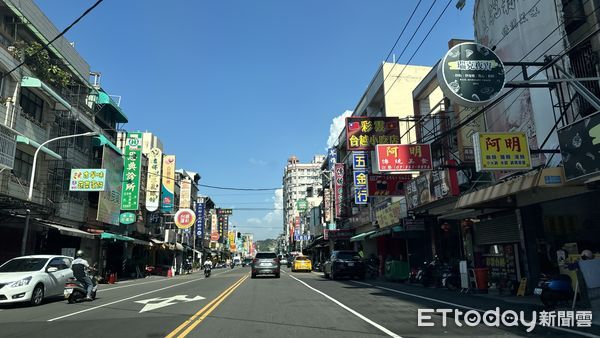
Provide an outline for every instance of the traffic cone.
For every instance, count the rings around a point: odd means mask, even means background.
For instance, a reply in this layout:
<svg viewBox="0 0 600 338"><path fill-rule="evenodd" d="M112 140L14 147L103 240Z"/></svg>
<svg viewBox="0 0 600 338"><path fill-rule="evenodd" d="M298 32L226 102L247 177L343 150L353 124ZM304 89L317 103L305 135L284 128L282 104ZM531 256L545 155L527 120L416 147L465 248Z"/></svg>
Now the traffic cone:
<svg viewBox="0 0 600 338"><path fill-rule="evenodd" d="M167 277L173 277L172 268L169 268L167 273Z"/></svg>
<svg viewBox="0 0 600 338"><path fill-rule="evenodd" d="M116 274L112 273L109 275L108 282L110 284L114 284L115 282L115 275Z"/></svg>

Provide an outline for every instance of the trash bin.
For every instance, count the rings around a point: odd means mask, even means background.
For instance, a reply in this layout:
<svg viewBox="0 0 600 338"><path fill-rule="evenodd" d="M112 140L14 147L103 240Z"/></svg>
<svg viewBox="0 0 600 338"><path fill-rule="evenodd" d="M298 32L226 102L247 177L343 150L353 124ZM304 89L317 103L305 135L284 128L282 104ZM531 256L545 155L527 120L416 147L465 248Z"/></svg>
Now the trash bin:
<svg viewBox="0 0 600 338"><path fill-rule="evenodd" d="M488 268L473 268L476 282L477 289L480 291L487 291L488 287Z"/></svg>
<svg viewBox="0 0 600 338"><path fill-rule="evenodd" d="M407 280L409 277L409 266L408 262L404 261L399 261L395 260L393 261L386 261L385 266L385 277L389 280Z"/></svg>

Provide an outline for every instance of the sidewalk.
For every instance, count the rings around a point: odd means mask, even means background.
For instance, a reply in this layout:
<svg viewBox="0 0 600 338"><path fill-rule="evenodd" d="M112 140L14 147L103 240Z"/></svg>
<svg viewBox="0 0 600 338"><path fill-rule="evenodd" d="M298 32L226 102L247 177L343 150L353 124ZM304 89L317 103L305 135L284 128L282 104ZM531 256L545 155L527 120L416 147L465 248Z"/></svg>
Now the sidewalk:
<svg viewBox="0 0 600 338"><path fill-rule="evenodd" d="M475 310L481 312L489 310L494 310L497 306L502 310L507 310L522 311L530 314L535 310L538 314L545 309L543 305L537 296L526 296L522 297L503 295L475 294L474 293L464 294L443 288L427 288L417 284L407 284L389 281L382 278L377 279L365 280L364 283L375 287L411 298L419 302L436 302L440 304L439 308L460 308L468 310ZM565 336L575 336L575 333L585 336L592 337L600 337L600 326L593 324L591 328L573 327L563 330L555 328L560 331L565 331ZM569 308L558 308L552 310L559 311L572 310ZM600 313L593 313L593 317L600 316ZM590 309L583 309L575 307L576 311ZM355 282L353 283L363 284L363 282Z"/></svg>

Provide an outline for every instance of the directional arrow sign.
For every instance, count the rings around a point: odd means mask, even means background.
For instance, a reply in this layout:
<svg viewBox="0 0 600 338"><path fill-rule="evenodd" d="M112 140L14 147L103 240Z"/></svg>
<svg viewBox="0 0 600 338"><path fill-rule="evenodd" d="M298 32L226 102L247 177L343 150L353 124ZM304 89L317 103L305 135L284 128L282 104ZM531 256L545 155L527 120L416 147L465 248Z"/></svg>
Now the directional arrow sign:
<svg viewBox="0 0 600 338"><path fill-rule="evenodd" d="M187 295L177 295L172 297L166 298L155 298L137 301L134 302L146 305L140 310L140 313L149 311L175 304L179 302L187 302L198 301L206 298L200 296L196 296L192 298L187 298Z"/></svg>

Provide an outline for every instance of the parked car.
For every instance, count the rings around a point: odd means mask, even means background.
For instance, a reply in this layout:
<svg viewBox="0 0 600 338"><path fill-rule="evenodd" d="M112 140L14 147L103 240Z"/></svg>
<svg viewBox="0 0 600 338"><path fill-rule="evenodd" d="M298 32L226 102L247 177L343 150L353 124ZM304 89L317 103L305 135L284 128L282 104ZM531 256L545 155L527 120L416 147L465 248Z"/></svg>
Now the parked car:
<svg viewBox="0 0 600 338"><path fill-rule="evenodd" d="M242 265L243 267L246 266L250 266L252 263L253 259L251 258L246 258L242 261Z"/></svg>
<svg viewBox="0 0 600 338"><path fill-rule="evenodd" d="M53 296L63 296L65 285L68 279L74 276L71 267L72 258L67 256L47 255L33 255L13 258L0 266L0 304L19 302L28 302L32 305L36 306L41 304L44 299Z"/></svg>
<svg viewBox="0 0 600 338"><path fill-rule="evenodd" d="M333 251L329 259L323 264L323 270L325 278L336 279L342 277L354 277L360 279L364 279L366 270L365 268L365 264L357 252L344 250L339 251Z"/></svg>
<svg viewBox="0 0 600 338"><path fill-rule="evenodd" d="M252 268L251 277L255 279L257 275L268 274L273 275L277 278L280 278L280 263L275 252L258 252L255 257L252 263Z"/></svg>
<svg viewBox="0 0 600 338"><path fill-rule="evenodd" d="M292 272L301 271L308 271L308 272L312 271L312 263L310 259L308 257L304 256L296 256L294 260L292 267Z"/></svg>
<svg viewBox="0 0 600 338"><path fill-rule="evenodd" d="M278 255L279 260L281 265L286 265L286 266L288 265L288 261L287 256L283 255Z"/></svg>

